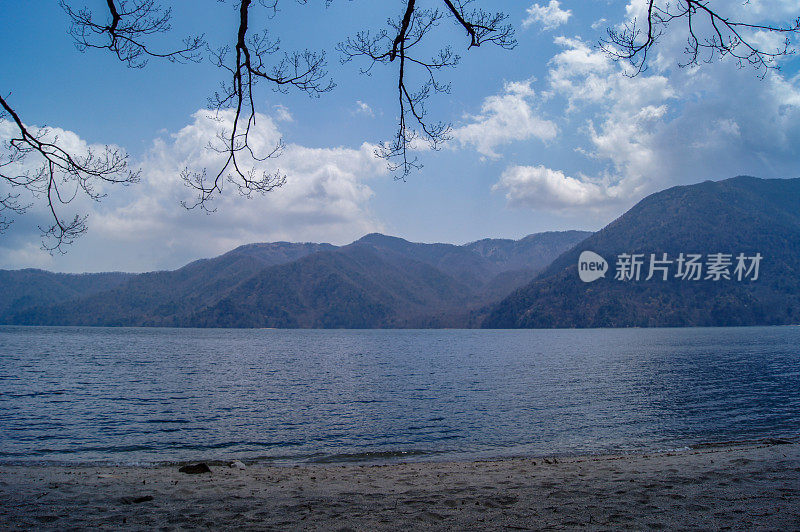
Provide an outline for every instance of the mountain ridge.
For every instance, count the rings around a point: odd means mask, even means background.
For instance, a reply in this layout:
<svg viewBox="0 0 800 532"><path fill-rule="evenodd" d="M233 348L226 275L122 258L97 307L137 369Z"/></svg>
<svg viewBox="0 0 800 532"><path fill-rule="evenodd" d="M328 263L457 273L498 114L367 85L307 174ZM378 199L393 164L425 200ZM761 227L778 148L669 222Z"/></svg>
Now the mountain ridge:
<svg viewBox="0 0 800 532"><path fill-rule="evenodd" d="M530 268L512 271L511 266L483 256L480 250L449 244L423 244L373 233L342 247L326 244L281 242L246 244L214 258L196 260L176 270L129 274L107 290L95 290L80 297L69 298L70 292L50 302L33 299L34 304L17 307L0 314L2 323L38 325L257 327L397 327L464 326L467 314L464 310L498 299L507 293L506 288L517 286L530 279L541 266L591 233L572 231L529 235L518 255L530 257ZM340 312L324 288L339 294L347 312ZM381 293L381 300L375 300L374 293ZM545 243L540 247L535 246L540 238ZM278 312L281 306L292 311ZM328 284L317 282L322 277ZM248 290L263 296L255 297Z"/></svg>
<svg viewBox="0 0 800 532"><path fill-rule="evenodd" d="M557 258L527 285L519 288L487 311L481 323L487 328L617 327L763 325L800 323L800 201L800 179L761 179L748 176L738 176L730 179L673 187L646 197L619 218ZM582 251L592 251L609 260L610 268L614 267L612 259L621 253L666 254L674 259L681 253L762 253L761 280L753 283L716 283L710 280L691 282L670 277L668 281L618 282L610 275L588 284L580 281L577 270L578 257Z"/></svg>
<svg viewBox="0 0 800 532"><path fill-rule="evenodd" d="M449 327L520 328L770 325L800 323L800 179L762 179L742 175L734 178L672 187L650 195L596 233L573 231L538 233L519 239L481 239L461 245L414 242L373 232L347 245L283 242L246 244L214 258L197 260L175 270L134 274L116 273L76 275L50 273L38 270L0 271L0 322L8 324L51 325L376 328ZM762 257L759 279L741 281L679 278L618 280L612 272L622 256L669 257L667 269L674 268L678 257L696 253L707 262L714 253ZM608 274L587 284L578 277L577 261L583 251L591 251L608 260Z"/></svg>

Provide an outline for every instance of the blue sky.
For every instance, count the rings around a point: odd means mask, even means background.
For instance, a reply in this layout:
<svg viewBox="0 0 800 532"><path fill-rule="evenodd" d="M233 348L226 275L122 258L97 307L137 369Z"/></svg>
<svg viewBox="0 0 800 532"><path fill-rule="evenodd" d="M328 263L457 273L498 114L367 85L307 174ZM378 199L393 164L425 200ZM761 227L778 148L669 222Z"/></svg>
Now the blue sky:
<svg viewBox="0 0 800 532"><path fill-rule="evenodd" d="M466 51L466 41L454 25L444 24L431 40L451 43L463 62L441 76L452 83L452 94L432 98L428 104L433 117L453 123L453 140L440 152L419 151L424 168L398 182L372 154L373 145L392 136L396 122L395 69L379 67L370 78L359 74L360 63L341 64L334 45L363 28L381 28L387 17L398 16L402 3L364 0L311 1L306 5L284 0L276 17L258 21L288 49L325 49L336 90L313 99L301 93L280 94L263 85L255 96L262 118L257 136L267 143L282 137L288 149L274 164L288 175L288 185L262 198L243 199L230 187L216 203L217 213L186 212L179 202L192 196L179 180L180 169L215 164L203 148L215 130L203 109L224 75L207 61L183 65L153 60L143 69L130 69L103 51L77 52L68 35L68 19L55 1L27 2L0 0L3 51L0 89L28 125L51 127L73 146L113 144L125 148L133 165L142 168L142 182L129 187L111 187L100 204L79 198L68 208L89 213L89 232L70 247L66 256L41 252L37 226L46 222L46 212L38 203L0 238L0 268L39 267L56 271L149 270L175 268L191 260L216 255L243 243L280 240L346 243L374 230L417 241L462 243L486 237L516 238L544 230L601 228L647 194L672 186L745 174L767 177L800 177L800 84L797 59L782 60L782 70L760 79L755 71L724 60L694 68L679 68L685 37L678 28L663 37L649 70L633 79L595 47L606 29L636 16L642 1L506 1L478 2L509 14L519 45L510 51L487 47ZM168 46L186 34L204 32L209 43L228 44L235 36L236 12L230 4L204 1L173 3L172 33L154 42ZM800 12L794 1L752 1L748 6L733 0L714 3L752 22L786 21ZM104 1L76 0L72 4L102 10ZM11 125L0 122L0 136L8 139Z"/></svg>

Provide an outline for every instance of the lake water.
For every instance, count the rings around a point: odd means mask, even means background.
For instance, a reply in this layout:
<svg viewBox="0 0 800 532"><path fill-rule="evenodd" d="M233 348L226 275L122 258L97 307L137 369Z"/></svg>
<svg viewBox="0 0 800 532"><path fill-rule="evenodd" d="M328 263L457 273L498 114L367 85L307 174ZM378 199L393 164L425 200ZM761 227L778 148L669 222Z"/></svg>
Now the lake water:
<svg viewBox="0 0 800 532"><path fill-rule="evenodd" d="M0 463L77 462L147 463L184 460L242 459L284 463L467 458L673 449L703 442L758 438L763 436L796 437L800 432L800 327L695 329L537 330L509 331L418 330L258 330L32 327L0 327Z"/></svg>

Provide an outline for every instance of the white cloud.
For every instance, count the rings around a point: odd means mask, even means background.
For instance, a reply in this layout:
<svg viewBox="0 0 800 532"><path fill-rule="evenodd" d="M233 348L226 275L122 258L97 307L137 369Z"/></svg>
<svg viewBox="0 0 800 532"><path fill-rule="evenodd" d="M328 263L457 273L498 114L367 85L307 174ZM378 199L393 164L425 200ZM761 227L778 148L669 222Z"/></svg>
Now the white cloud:
<svg viewBox="0 0 800 532"><path fill-rule="evenodd" d="M26 242L15 242L11 245L5 242L1 241L3 245L0 245L0 268L7 269L35 268L42 269L48 269L54 267L54 257L47 253L43 252L39 244L30 241Z"/></svg>
<svg viewBox="0 0 800 532"><path fill-rule="evenodd" d="M610 202L614 200L614 190L589 181L568 176L561 171L540 166L512 166L504 171L499 181L492 187L493 191L504 190L508 206L550 210L557 210L587 207L594 208L601 204Z"/></svg>
<svg viewBox="0 0 800 532"><path fill-rule="evenodd" d="M661 75L640 75L631 77L622 65L615 63L604 53L578 38L557 37L554 42L564 48L550 60L549 83L552 90L567 98L572 110L576 104L598 104L609 103L634 114L642 107L660 104L674 96L668 77Z"/></svg>
<svg viewBox="0 0 800 532"><path fill-rule="evenodd" d="M90 152L96 156L100 157L108 150L124 157L127 153L120 146L112 145L90 144L74 132L56 127L41 127L25 123L25 126L31 134L40 135L43 142L52 143L73 156L84 157ZM27 172L36 172L42 165L45 159L33 150L21 160L16 162L12 165L3 167L3 174L21 175ZM12 138L19 137L20 133L15 123L8 120L0 119L0 155L2 163L8 154L8 141ZM58 182L62 198L76 197L76 202L80 202L83 195L79 189L75 195L77 184L74 180L68 179L69 183ZM90 179L88 183L93 191L101 194L116 186L99 179ZM21 193L23 197L27 197L26 192L19 187L15 187L13 193ZM6 180L0 180L0 193L8 186ZM123 172L113 176L117 178L125 177Z"/></svg>
<svg viewBox="0 0 800 532"><path fill-rule="evenodd" d="M536 93L531 86L532 80L526 81L505 83L503 94L490 96L483 101L480 114L468 117L470 123L452 130L452 135L462 146L473 145L480 154L493 158L501 157L495 150L498 146L511 142L535 138L545 141L552 140L559 132L554 122L541 118L532 104Z"/></svg>
<svg viewBox="0 0 800 532"><path fill-rule="evenodd" d="M274 106L275 112L275 120L282 122L293 122L294 119L288 108L283 105L278 104Z"/></svg>
<svg viewBox="0 0 800 532"><path fill-rule="evenodd" d="M540 23L544 30L552 30L566 23L571 15L571 10L561 10L559 0L551 0L545 7L537 3L530 6L526 11L528 16L523 21L523 27L526 28L535 23Z"/></svg>
<svg viewBox="0 0 800 532"><path fill-rule="evenodd" d="M223 195L215 200L216 212L209 215L198 210L186 211L179 201L191 199L191 191L182 184L179 175L185 167L195 171L220 169L222 155L205 148L220 129L230 125L233 111L220 114L221 121L213 120L207 111L197 111L192 122L168 138L157 139L141 163L142 177L140 184L123 189L111 188L109 197L98 203L80 206L90 213L89 230L59 262L58 269L77 271L119 270L136 271L177 267L196 258L214 256L246 243L284 240L347 243L369 232L383 230L383 225L370 211L369 202L373 192L366 182L387 172L385 162L374 157L374 146L366 143L357 148L337 147L315 148L289 143L280 157L266 161L264 170L279 170L287 175L286 185L271 192L247 199L240 196L232 185L227 184ZM10 230L15 233L3 238L2 268L11 268L50 263L48 255L32 251L30 244L37 236L29 227L31 220L25 215ZM265 115L258 115L249 140L258 153L271 149L282 136L274 119Z"/></svg>
<svg viewBox="0 0 800 532"><path fill-rule="evenodd" d="M622 68L602 53L577 38L557 37L554 42L563 48L549 62L548 84L550 94L566 101L568 114L578 116L584 124L577 132L589 141L589 147L577 149L590 159L608 167L593 178L567 176L561 171L539 166L512 166L503 173L495 188L505 190L509 206L561 211L575 208L610 209L639 198L652 189L653 172L658 160L657 147L653 140L654 129L668 114L669 106L675 95L667 77L659 75L642 75L632 78L624 75Z"/></svg>
<svg viewBox="0 0 800 532"><path fill-rule="evenodd" d="M715 13L722 18L747 24L780 27L791 26L798 16L798 4L796 0L756 0L738 1L729 0L716 2L711 6ZM724 27L714 28L705 12L698 10L693 17L693 30L700 43L715 39L719 40L717 29L721 31L724 40L741 38L767 52L776 52L783 49L787 36L795 47L798 43L797 36L785 33L763 31L755 27L737 27L738 36L727 32ZM684 62L688 60L686 18L680 18L667 25L654 50L656 56L648 60L651 65L663 70L674 67L678 61ZM626 23L635 21L638 28L644 30L650 5L648 0L630 0L626 7ZM654 5L658 9L673 13L681 13L681 3L664 0L657 0ZM699 63L705 63L709 57L707 49L703 49L701 44ZM737 60L727 53L723 61L735 62ZM739 53L746 53L744 44L740 44ZM784 61L789 57L778 57L776 63ZM625 23L617 24L618 29L623 28ZM720 59L718 55L713 58L714 62Z"/></svg>
<svg viewBox="0 0 800 532"><path fill-rule="evenodd" d="M685 61L685 35L676 28L660 40L649 71L632 78L620 74L621 65L594 71L598 84L605 86L602 100L580 99L582 80L566 75L573 83L562 83L563 93L573 105L587 104L584 112L590 113L588 132L591 155L610 164L608 171L625 185L632 199L674 185L747 174L763 177L790 177L800 172L797 148L800 144L800 85L797 79L789 80L773 70L762 81L754 69L740 69L734 60L726 58L688 68L677 67ZM730 4L738 16L754 17L764 5L742 6ZM629 5L629 16L641 14L643 3L637 0ZM586 50L580 43L564 41L565 50L576 49ZM782 12L780 2L770 2L775 12ZM768 38L756 35L762 44L768 44ZM559 70L558 60L553 61L553 70ZM560 72L569 72L568 63Z"/></svg>
<svg viewBox="0 0 800 532"><path fill-rule="evenodd" d="M5 179L0 179L0 196L4 197L8 194L17 196L16 203L26 208L24 215L7 211L2 213L5 219L12 221L10 227L0 235L0 268L36 267L41 268L54 267L56 262L50 254L42 250L42 230L51 227L55 221L48 205L46 189L47 181L35 184L36 192L20 186L13 186ZM89 197L74 179L55 171L57 192L53 192L53 206L60 220L69 223L76 217L94 213L101 204ZM30 124L24 124L30 133L41 136L42 141L52 143L78 159L85 156L90 152L101 158L107 149L124 157L126 151L115 145L90 144L74 132L56 127L41 128ZM27 174L34 176L42 170L44 159L33 150L23 158L3 167L1 173L15 177ZM86 183L93 194L110 196L101 198L104 203L112 200L117 194L135 187L109 183L101 179L89 178ZM19 130L13 122L0 119L0 154L4 159L8 154L8 140L19 137ZM128 175L121 171L113 177L122 179ZM53 240L46 240L47 245L53 245Z"/></svg>
<svg viewBox="0 0 800 532"><path fill-rule="evenodd" d="M678 68L684 60L685 36L677 30L664 35L651 56L651 69L634 77L627 76L626 68L579 38L559 37L553 40L562 48L549 62L547 104L552 116L554 106L564 105L567 112L557 123L560 137L574 145L576 152L586 157L584 162L570 160L571 173L534 164L509 166L493 188L505 191L509 206L548 210L582 212L588 208L605 209L610 217L646 195L674 185L746 174L762 177L794 177L800 174L800 75L790 78L771 70L762 81L753 69L741 69L729 58L690 68ZM641 11L642 2L632 2L627 10L632 17Z"/></svg>
<svg viewBox="0 0 800 532"><path fill-rule="evenodd" d="M752 22L775 21L784 22L788 16L791 20L797 17L798 6L796 0L749 0L746 2L729 2L727 7L734 16L748 22Z"/></svg>
<svg viewBox="0 0 800 532"><path fill-rule="evenodd" d="M170 229L170 234L175 235L179 219L183 219L188 215L195 220L191 232L200 226L215 251L220 253L232 244L283 239L344 242L380 226L366 208L373 191L363 181L385 172L385 165L374 157L373 146L365 143L359 149L343 148L312 148L290 143L279 157L264 162L264 171L280 171L288 176L284 186L269 193L248 200L240 197L232 186L215 202L217 212L210 216L187 213L175 208L179 200L189 192L175 178L185 166L194 171L221 167L220 155L205 149L205 143L221 128L231 123L232 113L223 114L221 124L208 117L204 110L194 114L194 121L168 140L156 142L144 166L143 175L149 189L124 210L110 213L102 220L103 232L119 232L121 236L136 238L136 228L145 223ZM280 140L280 134L270 117L258 116L257 128L251 131L251 143L258 152L265 153Z"/></svg>
<svg viewBox="0 0 800 532"><path fill-rule="evenodd" d="M360 114L371 117L375 116L373 109L366 103L360 100L356 100L356 108L354 112L356 114Z"/></svg>

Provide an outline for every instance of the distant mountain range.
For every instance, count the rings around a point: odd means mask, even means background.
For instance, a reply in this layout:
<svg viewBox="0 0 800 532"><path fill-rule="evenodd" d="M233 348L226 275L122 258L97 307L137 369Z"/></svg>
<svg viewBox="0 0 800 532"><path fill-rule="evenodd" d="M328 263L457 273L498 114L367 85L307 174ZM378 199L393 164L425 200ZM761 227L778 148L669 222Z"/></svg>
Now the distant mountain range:
<svg viewBox="0 0 800 532"><path fill-rule="evenodd" d="M284 242L244 245L216 258L193 262L177 270L145 273L58 274L37 270L0 271L0 323L34 325L361 328L398 327L476 327L480 311L528 282L554 259L591 234L579 231L538 233L519 240L487 239L460 246L448 244L422 244L373 233L345 246Z"/></svg>
<svg viewBox="0 0 800 532"><path fill-rule="evenodd" d="M327 328L485 327L490 328L705 326L800 324L800 179L766 180L743 176L722 181L675 187L649 196L596 234L574 231L532 234L520 240L487 239L463 245L417 243L373 233L345 246L284 242L244 245L216 258L193 262L177 270L145 273L58 274L37 270L0 271L0 323L36 325ZM584 263L585 269L606 268L584 283L577 265L584 252L592 252L592 264ZM685 263L691 256L700 270L688 277ZM640 264L637 276L624 268L626 261ZM750 271L736 271L740 254ZM757 280L752 268L755 257L759 257ZM725 271L714 280L713 269Z"/></svg>
<svg viewBox="0 0 800 532"><path fill-rule="evenodd" d="M645 198L621 217L559 257L534 280L487 310L481 325L487 328L713 326L800 324L800 179L760 179L744 176L721 181L674 187ZM608 261L608 274L592 282L584 282L579 278L578 261L583 251L591 251ZM642 267L640 279L615 280L619 257L627 264L626 256L641 255ZM685 279L679 275L681 253L701 255L702 271L700 280ZM735 270L739 253L746 259L760 254L758 279L752 280L755 271L739 280ZM730 280L723 278L715 281L709 264L717 253L722 253ZM667 280L663 280L664 270L657 269L648 281L651 253L657 261L665 259L670 262L659 264L667 270ZM748 270L754 261L742 260Z"/></svg>

